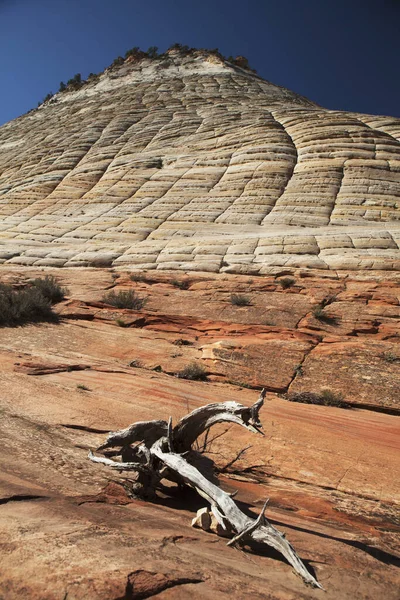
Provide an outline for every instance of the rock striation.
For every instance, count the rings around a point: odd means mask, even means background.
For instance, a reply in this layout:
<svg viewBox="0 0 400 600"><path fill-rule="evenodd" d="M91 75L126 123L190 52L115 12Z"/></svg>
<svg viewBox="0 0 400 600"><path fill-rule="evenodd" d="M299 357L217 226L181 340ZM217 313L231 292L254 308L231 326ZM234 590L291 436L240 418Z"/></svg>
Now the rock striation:
<svg viewBox="0 0 400 600"><path fill-rule="evenodd" d="M59 93L38 108L0 128L0 259L2 263L41 267L111 266L124 268L221 272L263 275L284 268L399 270L400 266L400 119L324 109L305 98L260 78L254 72L229 62L212 52L170 50L160 58L129 58L87 82L81 89Z"/></svg>

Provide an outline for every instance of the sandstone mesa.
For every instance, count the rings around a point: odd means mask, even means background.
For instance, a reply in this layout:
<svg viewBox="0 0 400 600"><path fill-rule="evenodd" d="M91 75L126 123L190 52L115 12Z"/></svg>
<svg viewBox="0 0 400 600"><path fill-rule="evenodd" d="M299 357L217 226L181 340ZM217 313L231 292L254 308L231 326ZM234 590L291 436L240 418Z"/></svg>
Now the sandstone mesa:
<svg viewBox="0 0 400 600"><path fill-rule="evenodd" d="M162 59L127 60L75 91L59 93L40 108L0 127L0 260L8 264L43 266L86 266L96 260L116 267L266 274L274 267L308 267L320 269L370 269L399 270L400 119L327 110L290 91L261 79L255 74L202 50L187 55L171 49Z"/></svg>

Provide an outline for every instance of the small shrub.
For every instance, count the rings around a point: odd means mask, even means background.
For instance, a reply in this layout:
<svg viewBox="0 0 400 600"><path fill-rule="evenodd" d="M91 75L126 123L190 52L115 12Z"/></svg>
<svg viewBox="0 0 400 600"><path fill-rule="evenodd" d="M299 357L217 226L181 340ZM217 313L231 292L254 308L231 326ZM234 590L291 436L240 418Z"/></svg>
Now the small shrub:
<svg viewBox="0 0 400 600"><path fill-rule="evenodd" d="M159 54L158 53L158 47L156 46L150 46L147 51L146 54L147 54L149 58L154 59L158 58Z"/></svg>
<svg viewBox="0 0 400 600"><path fill-rule="evenodd" d="M318 320L327 324L333 325L337 325L339 323L339 319L335 316L330 315L324 312L324 307L327 306L322 303L314 307L313 312L314 317Z"/></svg>
<svg viewBox="0 0 400 600"><path fill-rule="evenodd" d="M268 320L267 318L263 324L267 326L276 326L276 322L273 319L269 318Z"/></svg>
<svg viewBox="0 0 400 600"><path fill-rule="evenodd" d="M385 351L387 352L384 352L380 355L382 359L389 363L391 363L400 362L400 357L390 351Z"/></svg>
<svg viewBox="0 0 400 600"><path fill-rule="evenodd" d="M131 281L138 282L146 282L147 280L146 275L142 273L134 273L130 275L130 277Z"/></svg>
<svg viewBox="0 0 400 600"><path fill-rule="evenodd" d="M55 95L51 92L49 92L45 97L43 100L43 103L47 102L52 99L52 97Z"/></svg>
<svg viewBox="0 0 400 600"><path fill-rule="evenodd" d="M250 384L249 383L232 380L227 380L227 383L231 385L237 386L242 388L251 389L254 387Z"/></svg>
<svg viewBox="0 0 400 600"><path fill-rule="evenodd" d="M327 388L323 388L319 393L311 392L299 392L290 394L286 396L289 401L317 405L330 406L344 408L348 408L349 404L344 399L343 394L335 392Z"/></svg>
<svg viewBox="0 0 400 600"><path fill-rule="evenodd" d="M113 290L103 296L102 301L107 304L108 304L117 308L124 308L136 310L139 310L143 308L147 301L147 298L138 296L133 290L122 291L116 292Z"/></svg>
<svg viewBox="0 0 400 600"><path fill-rule="evenodd" d="M124 58L120 56L117 56L113 61L111 65L111 69L112 68L123 65L124 63Z"/></svg>
<svg viewBox="0 0 400 600"><path fill-rule="evenodd" d="M44 297L54 304L62 301L68 293L68 289L62 287L58 284L57 279L53 276L49 276L47 275L43 278L37 278L32 281L32 285L42 293Z"/></svg>
<svg viewBox="0 0 400 600"><path fill-rule="evenodd" d="M194 361L185 367L179 372L177 373L177 377L184 379L192 380L205 381L207 380L207 373L204 367L200 364Z"/></svg>
<svg viewBox="0 0 400 600"><path fill-rule="evenodd" d="M57 319L56 315L52 312L50 300L44 296L40 289L34 286L19 290L14 290L11 285L0 284L0 326L16 326L31 322L55 321Z"/></svg>
<svg viewBox="0 0 400 600"><path fill-rule="evenodd" d="M233 293L230 298L232 304L240 307L247 306L251 305L251 300L248 296L239 294Z"/></svg>
<svg viewBox="0 0 400 600"><path fill-rule="evenodd" d="M284 277L278 280L278 284L284 289L287 289L291 287L295 284L295 279L290 277Z"/></svg>
<svg viewBox="0 0 400 600"><path fill-rule="evenodd" d="M83 84L82 78L80 73L77 73L75 76L67 81L67 86L71 89L76 90L80 88Z"/></svg>
<svg viewBox="0 0 400 600"><path fill-rule="evenodd" d="M295 368L294 374L296 375L294 376L298 376L300 377L304 376L304 370L301 364L298 364Z"/></svg>
<svg viewBox="0 0 400 600"><path fill-rule="evenodd" d="M186 290L189 289L190 284L189 281L185 280L180 281L175 279L171 281L171 285L178 288L182 290Z"/></svg>
<svg viewBox="0 0 400 600"><path fill-rule="evenodd" d="M193 345L193 343L192 341L181 338L179 338L171 342L175 345L180 346L185 346L183 345L189 346Z"/></svg>
<svg viewBox="0 0 400 600"><path fill-rule="evenodd" d="M117 326L122 327L127 327L127 323L121 319L116 319L115 322Z"/></svg>
<svg viewBox="0 0 400 600"><path fill-rule="evenodd" d="M83 391L90 391L90 387L89 389L86 385L82 384L77 384L77 389Z"/></svg>

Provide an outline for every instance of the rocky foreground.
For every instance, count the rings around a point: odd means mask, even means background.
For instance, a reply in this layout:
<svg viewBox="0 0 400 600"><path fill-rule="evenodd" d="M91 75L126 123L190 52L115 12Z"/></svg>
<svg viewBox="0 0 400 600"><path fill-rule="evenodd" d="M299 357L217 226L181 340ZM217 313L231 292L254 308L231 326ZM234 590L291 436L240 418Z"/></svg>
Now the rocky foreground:
<svg viewBox="0 0 400 600"><path fill-rule="evenodd" d="M398 599L400 555L399 488L399 453L400 276L396 274L287 270L264 277L152 271L134 275L124 270L67 268L52 271L69 290L66 300L56 306L61 322L0 329L1 464L0 469L0 597L11 600L23 597L35 600L117 600L139 598L207 598L336 599ZM210 456L222 470L221 485L226 491L238 490L237 499L242 509L257 514L268 496L267 518L286 535L327 592L307 588L280 556L272 552L241 552L227 547L225 539L189 526L196 510L206 504L194 494L178 494L175 488L152 503L128 497L123 477L87 460L88 448L96 448L109 432L139 420L173 417L174 421L198 406L216 401L236 400L250 406L263 386L269 391L260 415L266 436L257 436L234 426L212 444ZM113 308L102 301L105 292L133 289L148 301L140 311ZM33 276L44 275L39 269L4 265L0 271L1 281L23 285ZM179 376L189 364L202 367L206 381L191 381ZM325 388L339 405L310 404L310 392L318 396ZM240 449L252 445L237 461L233 461ZM237 295L247 300L242 306L237 303Z"/></svg>

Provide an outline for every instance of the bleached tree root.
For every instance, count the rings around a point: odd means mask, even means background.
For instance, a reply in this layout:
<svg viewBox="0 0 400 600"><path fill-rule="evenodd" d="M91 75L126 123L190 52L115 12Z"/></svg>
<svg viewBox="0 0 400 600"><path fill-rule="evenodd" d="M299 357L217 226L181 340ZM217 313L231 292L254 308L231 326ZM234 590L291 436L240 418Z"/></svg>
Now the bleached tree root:
<svg viewBox="0 0 400 600"><path fill-rule="evenodd" d="M250 409L236 402L214 403L197 409L180 420L176 426L172 428L172 419L165 421L138 422L123 430L109 434L107 442L97 449L121 458L120 462L104 457L98 457L89 451L89 458L94 462L103 464L119 471L135 471L143 485L145 495L154 494L162 479L183 483L195 489L210 505L211 512L224 531L236 533L227 545L236 545L255 541L273 548L282 554L306 584L322 589L322 587L307 569L294 549L282 534L269 523L265 516L266 502L257 520L250 518L239 509L232 496L210 481L190 460L196 453L192 448L193 443L214 424L224 422L233 422L259 434L262 426L259 420L259 411L264 402L265 390L257 401ZM107 449L119 447L117 451Z"/></svg>

